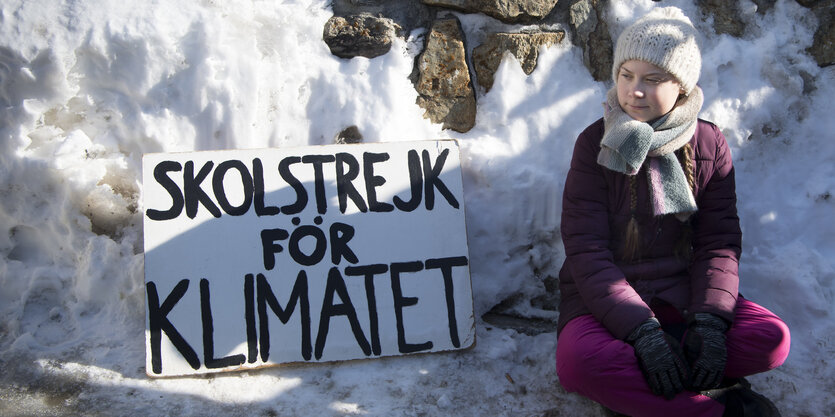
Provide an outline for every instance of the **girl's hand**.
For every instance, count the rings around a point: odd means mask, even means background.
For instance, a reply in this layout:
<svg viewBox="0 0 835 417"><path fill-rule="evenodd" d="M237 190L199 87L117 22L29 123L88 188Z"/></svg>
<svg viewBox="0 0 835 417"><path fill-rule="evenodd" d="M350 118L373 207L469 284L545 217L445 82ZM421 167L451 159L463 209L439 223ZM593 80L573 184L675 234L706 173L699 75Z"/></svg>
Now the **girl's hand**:
<svg viewBox="0 0 835 417"><path fill-rule="evenodd" d="M688 372L683 353L679 344L674 338L663 331L657 319L649 318L640 325L627 337L626 341L633 345L640 367L653 393L670 399L683 390Z"/></svg>
<svg viewBox="0 0 835 417"><path fill-rule="evenodd" d="M721 318L709 313L696 313L689 326L688 331L684 339L684 352L690 367L692 377L688 388L694 391L702 391L715 388L720 384L723 378L727 358L726 341L725 333L729 325Z"/></svg>

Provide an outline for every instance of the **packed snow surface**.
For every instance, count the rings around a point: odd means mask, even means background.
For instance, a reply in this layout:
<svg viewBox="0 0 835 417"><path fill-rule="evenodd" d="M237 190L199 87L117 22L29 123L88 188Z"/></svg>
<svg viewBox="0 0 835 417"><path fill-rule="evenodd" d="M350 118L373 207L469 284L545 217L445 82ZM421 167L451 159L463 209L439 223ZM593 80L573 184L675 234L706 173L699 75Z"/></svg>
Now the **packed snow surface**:
<svg viewBox="0 0 835 417"><path fill-rule="evenodd" d="M583 128L600 117L607 83L594 81L582 63L582 50L568 42L542 51L536 71L527 76L512 58L504 60L490 92L479 89L476 127L464 134L447 131L423 118L409 76L426 32L416 31L394 42L391 52L373 59L338 59L322 41L322 28L333 12L324 0L152 2L102 0L48 1L5 0L0 9L0 323L0 415L461 415L486 416L549 415L602 415L602 408L561 388L555 374L555 333L531 335L486 324L480 317L505 299L516 300L515 312L524 317L554 320L557 312L531 300L547 298L544 281L555 275L564 258L559 233L560 201L573 143ZM461 145L477 343L471 350L337 363L286 366L209 376L157 379L146 377L141 162L144 153L317 145L332 143L338 131L355 124L368 142L455 138ZM780 0L764 14L749 0L741 1L748 32L741 38L714 34L711 19L701 19L694 0L672 0L661 4L680 6L704 34L701 85L707 98L701 117L716 123L728 138L736 164L739 208L744 234L740 291L784 318L792 330L792 352L784 367L750 378L755 388L774 400L785 416L828 416L835 410L835 324L833 320L835 268L835 116L835 67L820 68L807 53L817 23L813 12L789 0ZM613 35L658 4L649 0L615 1L608 11ZM481 15L458 15L469 39L478 39L493 28L516 29Z"/></svg>

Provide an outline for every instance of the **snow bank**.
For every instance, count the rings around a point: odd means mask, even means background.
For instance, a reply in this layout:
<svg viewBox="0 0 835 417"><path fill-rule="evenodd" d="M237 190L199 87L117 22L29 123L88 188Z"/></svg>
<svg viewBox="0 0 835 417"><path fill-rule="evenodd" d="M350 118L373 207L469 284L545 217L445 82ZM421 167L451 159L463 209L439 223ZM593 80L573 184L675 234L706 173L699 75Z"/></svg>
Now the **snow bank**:
<svg viewBox="0 0 835 417"><path fill-rule="evenodd" d="M418 31L380 58L341 60L331 55L321 40L322 27L331 14L326 1L172 2L139 6L127 1L5 1L0 10L0 289L0 414L245 415L538 415L550 409L568 415L602 415L597 405L562 390L554 376L554 334L530 336L478 322L478 345L470 351L324 365L285 367L210 377L150 380L144 376L144 291L141 216L143 211L140 164L142 153L327 144L344 128L355 124L368 142L456 137L461 140L475 308L478 316L510 296L519 301L515 309L531 317L555 319L556 313L528 301L545 294L544 279L555 276L563 258L559 232L561 189L575 137L599 115L607 84L594 82L582 65L581 51L567 43L542 52L537 70L527 77L511 58L502 64L490 93L480 91L476 125L468 134L452 134L424 120L408 77L423 34ZM749 7L752 24L743 39L713 35L710 22L696 22L705 35L702 83L706 98L703 117L717 123L729 139L735 159L745 248L741 268L743 294L782 315L793 331L792 353L785 367L752 379L756 388L775 400L785 415L826 415L833 407L835 267L834 185L835 121L831 115L835 70L819 68L803 50L811 44L814 15L793 1L782 0L762 16ZM613 35L657 3L646 0L619 1L610 11ZM493 22L482 16L461 15L470 37ZM693 0L668 1L698 17Z"/></svg>

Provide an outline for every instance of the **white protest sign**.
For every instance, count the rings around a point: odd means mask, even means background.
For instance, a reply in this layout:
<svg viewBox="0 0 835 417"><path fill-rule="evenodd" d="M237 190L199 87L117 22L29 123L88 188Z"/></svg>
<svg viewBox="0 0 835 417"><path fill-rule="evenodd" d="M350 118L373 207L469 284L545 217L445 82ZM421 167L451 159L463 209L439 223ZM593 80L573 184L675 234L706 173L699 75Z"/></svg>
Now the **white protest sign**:
<svg viewBox="0 0 835 417"><path fill-rule="evenodd" d="M143 183L146 303L146 373L151 376L170 376L245 369L288 363L334 361L463 349L474 345L475 332L458 142L444 140L272 149L147 154L143 158Z"/></svg>

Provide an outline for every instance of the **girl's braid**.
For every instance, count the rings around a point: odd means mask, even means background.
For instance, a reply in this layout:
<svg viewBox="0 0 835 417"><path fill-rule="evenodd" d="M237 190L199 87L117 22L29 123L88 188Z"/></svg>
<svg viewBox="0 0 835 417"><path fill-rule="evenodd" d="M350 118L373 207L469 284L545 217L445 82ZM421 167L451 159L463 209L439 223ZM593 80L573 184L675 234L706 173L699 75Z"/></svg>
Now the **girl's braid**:
<svg viewBox="0 0 835 417"><path fill-rule="evenodd" d="M677 156L681 165L692 193L695 195L695 179L694 154L692 145L689 141L681 149ZM692 240L693 230L691 221L689 218L682 226L682 233L676 245L675 252L678 257L689 260L692 254Z"/></svg>
<svg viewBox="0 0 835 417"><path fill-rule="evenodd" d="M637 260L640 256L640 233L636 217L638 201L637 192L637 179L638 174L629 176L630 210L631 217L627 226L623 250L623 259L630 261Z"/></svg>
<svg viewBox="0 0 835 417"><path fill-rule="evenodd" d="M623 248L623 259L629 261L633 261L640 258L640 233L636 217L638 201L637 192L637 174L629 176L630 210L631 217L627 226ZM692 145L688 142L676 153L685 175L691 191L695 194L695 167L693 149ZM678 256L689 260L692 250L691 246L692 234L692 227L690 219L683 224L682 234L681 237L676 245L675 252Z"/></svg>
<svg viewBox="0 0 835 417"><path fill-rule="evenodd" d="M690 142L687 142L681 149L680 153L678 154L678 158L686 177L689 186L692 192L695 193L695 174L694 161L693 148Z"/></svg>

